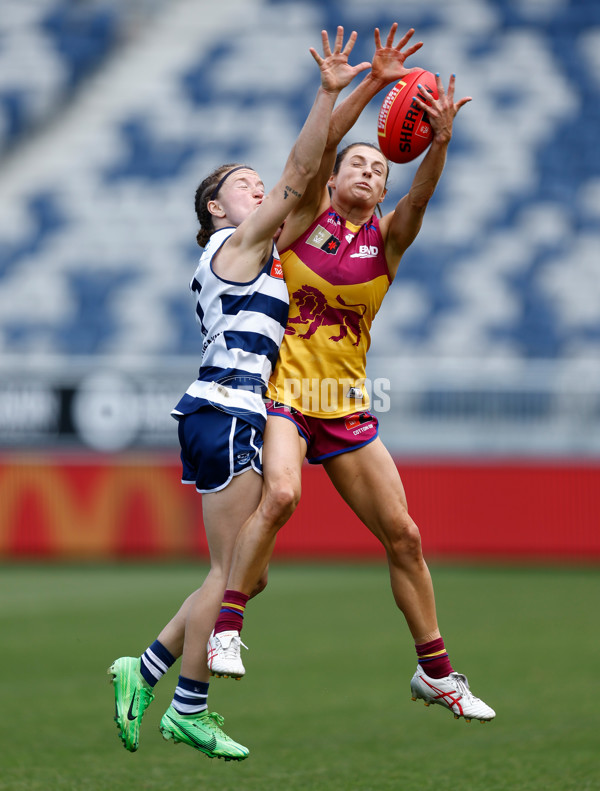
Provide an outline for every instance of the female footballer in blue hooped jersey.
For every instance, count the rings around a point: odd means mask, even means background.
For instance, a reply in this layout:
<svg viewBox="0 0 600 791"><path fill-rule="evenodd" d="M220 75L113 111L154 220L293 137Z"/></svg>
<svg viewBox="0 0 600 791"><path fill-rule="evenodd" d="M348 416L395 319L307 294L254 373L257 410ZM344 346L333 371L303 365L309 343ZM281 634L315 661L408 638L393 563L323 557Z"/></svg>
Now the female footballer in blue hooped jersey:
<svg viewBox="0 0 600 791"><path fill-rule="evenodd" d="M226 735L222 729L223 717L207 709L208 682L207 643L223 599L236 536L261 500L262 484L261 454L266 415L263 398L287 324L289 300L274 239L285 218L298 205L309 182L316 176L326 143L332 111L339 92L370 63L349 66L348 59L357 36L353 32L344 47L344 30L339 26L332 52L326 32L322 32L323 58L311 47L311 53L321 69L321 83L313 107L288 159L278 184L266 195L259 175L245 164L224 164L203 180L196 193L196 211L201 227L197 241L205 249L190 286L196 297L196 316L204 335L199 375L172 412L178 423L184 483L194 484L202 496L203 515L212 566L201 588L189 596L173 618L141 657L120 657L108 668L114 684L117 727L125 747L132 752L138 749L140 724L145 710L154 697L153 687L180 655L181 672L172 702L159 725L164 738L187 744L212 757L243 761L249 750ZM260 591L264 586L266 563L253 586L252 595Z"/></svg>
<svg viewBox="0 0 600 791"><path fill-rule="evenodd" d="M457 717L490 721L496 712L471 692L465 676L454 671L438 626L432 580L422 553L419 529L409 515L403 486L395 464L378 435L377 418L368 411L368 395L364 389L366 358L371 323L406 251L419 232L427 205L441 176L456 114L471 98L454 101L455 76L451 76L447 92L437 74L438 98L414 99L428 114L434 138L417 170L408 194L379 219L375 213L385 195L389 164L377 146L361 143L350 145L337 155L337 147L367 104L383 87L409 74L403 63L421 44L404 49L413 33L412 29L394 46L397 25L393 25L384 48L375 30L376 49L370 72L333 114L329 138L318 174L286 221L278 245L290 298L290 313L286 333L268 390L272 400L265 435L263 496L258 509L239 534L221 611L208 645L208 664L214 674L241 677L245 672L240 653L244 607L271 554L278 529L288 520L300 498L301 462L322 463L335 488L386 549L393 594L414 638L418 664L410 685L413 698L445 706ZM314 381L336 385L331 390L306 386Z"/></svg>

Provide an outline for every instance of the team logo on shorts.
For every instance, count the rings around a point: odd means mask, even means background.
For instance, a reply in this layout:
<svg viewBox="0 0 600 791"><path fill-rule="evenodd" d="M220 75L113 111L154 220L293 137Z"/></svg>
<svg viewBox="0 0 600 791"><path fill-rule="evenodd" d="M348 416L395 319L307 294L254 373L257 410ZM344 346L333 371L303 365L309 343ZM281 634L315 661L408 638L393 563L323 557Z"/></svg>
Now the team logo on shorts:
<svg viewBox="0 0 600 791"><path fill-rule="evenodd" d="M340 240L320 225L317 225L311 236L307 239L306 243L329 254L336 254L340 245Z"/></svg>
<svg viewBox="0 0 600 791"><path fill-rule="evenodd" d="M250 460L251 456L251 452L240 452L236 454L236 459L239 465L240 464L247 464Z"/></svg>
<svg viewBox="0 0 600 791"><path fill-rule="evenodd" d="M353 414L345 418L345 426L347 430L353 430L365 423L372 421L372 415L368 412L362 412ZM358 433L355 430L354 433ZM365 428L372 427L369 426Z"/></svg>

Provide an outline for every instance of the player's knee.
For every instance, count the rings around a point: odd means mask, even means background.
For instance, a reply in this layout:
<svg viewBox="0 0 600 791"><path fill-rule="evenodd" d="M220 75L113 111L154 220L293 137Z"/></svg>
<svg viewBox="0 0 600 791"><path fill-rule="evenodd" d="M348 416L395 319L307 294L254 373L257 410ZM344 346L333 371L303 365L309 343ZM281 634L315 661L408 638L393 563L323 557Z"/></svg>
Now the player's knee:
<svg viewBox="0 0 600 791"><path fill-rule="evenodd" d="M393 562L399 565L422 561L422 548L420 532L417 526L405 509L401 509L394 519L390 530L388 530L386 546L388 555Z"/></svg>
<svg viewBox="0 0 600 791"><path fill-rule="evenodd" d="M289 481L283 481L267 488L264 497L262 507L268 522L276 526L280 526L291 517L300 500L300 488Z"/></svg>

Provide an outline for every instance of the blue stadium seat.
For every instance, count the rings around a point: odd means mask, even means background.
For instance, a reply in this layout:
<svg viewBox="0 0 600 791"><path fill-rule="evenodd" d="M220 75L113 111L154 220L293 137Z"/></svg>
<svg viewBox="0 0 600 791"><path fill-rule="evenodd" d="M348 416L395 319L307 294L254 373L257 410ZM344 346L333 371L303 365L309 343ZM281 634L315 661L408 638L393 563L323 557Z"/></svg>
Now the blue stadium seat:
<svg viewBox="0 0 600 791"><path fill-rule="evenodd" d="M102 63L106 61L123 34L124 19L115 0L87 3L74 3L67 0L41 0L27 5L18 0L5 0L0 17L0 156L52 119L73 98L75 89Z"/></svg>
<svg viewBox="0 0 600 791"><path fill-rule="evenodd" d="M520 358L566 358L581 343L600 354L600 318L581 321L566 306L577 302L577 290L586 287L585 260L573 254L585 233L600 248L599 62L581 43L600 25L600 5L594 0L548 4L516 3L511 0L470 0L465 20L435 0L411 4L411 20L382 0L373 0L367 12L357 4L308 0L301 7L285 0L254 0L240 7L247 42L266 33L261 20L277 21L282 55L277 73L265 74L261 51L250 58L243 42L232 39L226 18L214 4L205 27L192 15L180 18L174 39L164 40L170 20L185 8L166 5L148 28L150 35L125 42L124 6L116 0L82 4L42 0L27 32L47 81L36 88L25 69L0 82L0 156L11 145L12 186L1 193L23 226L15 227L8 212L0 214L0 288L21 300L34 271L47 274L72 301L69 312L0 317L2 348L30 352L51 347L59 355L137 352L142 341L147 354L197 355L199 338L186 285L198 259L193 197L199 178L222 161L249 161L272 185L311 102L317 76L306 46L323 26L331 31L338 22L360 30L353 61L371 58L373 18L384 31L398 12L401 26L414 25L425 44L419 63L441 63L444 71L458 70L461 89L476 99L460 113L443 180L426 216L423 232L405 256L388 299L393 301L403 287L422 298L420 310L406 321L384 309L374 325L373 354L441 354L494 356L509 347ZM387 207L406 191L418 163L393 168ZM548 287L561 260L567 260L572 273L562 300ZM376 139L377 99L350 139ZM0 19L0 73L10 36L18 33ZM144 290L156 325L146 328L147 314L133 299ZM36 127L38 148L19 152L18 143ZM467 329L454 335L444 330L461 324ZM551 232L554 216L561 218L559 233ZM75 88L90 84L90 95ZM71 99L70 114L60 114ZM94 71L100 79L85 83Z"/></svg>
<svg viewBox="0 0 600 791"><path fill-rule="evenodd" d="M87 76L107 55L118 40L119 32L119 17L116 9L109 6L95 8L93 4L89 6L63 2L53 8L47 16L41 20L40 27L50 38L57 51L66 63L68 74L68 88L72 88Z"/></svg>
<svg viewBox="0 0 600 791"><path fill-rule="evenodd" d="M126 156L122 162L117 163L106 171L105 177L107 184L122 179L139 178L152 181L173 178L181 174L199 147L191 142L177 142L160 140L153 133L147 120L137 118L125 121L122 125L120 131L127 148Z"/></svg>

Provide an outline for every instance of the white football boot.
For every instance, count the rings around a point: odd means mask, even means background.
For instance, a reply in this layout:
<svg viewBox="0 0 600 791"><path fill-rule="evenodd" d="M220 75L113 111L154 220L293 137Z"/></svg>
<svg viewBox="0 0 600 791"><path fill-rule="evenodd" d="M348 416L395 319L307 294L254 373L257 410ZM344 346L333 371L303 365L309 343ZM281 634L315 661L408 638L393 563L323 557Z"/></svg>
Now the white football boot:
<svg viewBox="0 0 600 791"><path fill-rule="evenodd" d="M454 713L455 720L463 716L467 723L473 718L483 722L491 721L496 716L495 711L484 702L471 693L466 675L454 672L443 678L429 678L419 664L411 682L412 700L423 699L427 707L432 703L444 706Z"/></svg>
<svg viewBox="0 0 600 791"><path fill-rule="evenodd" d="M241 646L248 649L242 642L239 633L235 631L224 631L215 635L214 630L210 636L207 646L207 663L212 675L220 677L230 677L238 679L244 676L245 669L241 659Z"/></svg>

